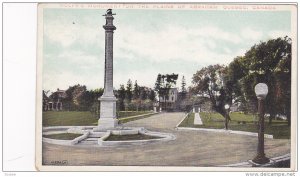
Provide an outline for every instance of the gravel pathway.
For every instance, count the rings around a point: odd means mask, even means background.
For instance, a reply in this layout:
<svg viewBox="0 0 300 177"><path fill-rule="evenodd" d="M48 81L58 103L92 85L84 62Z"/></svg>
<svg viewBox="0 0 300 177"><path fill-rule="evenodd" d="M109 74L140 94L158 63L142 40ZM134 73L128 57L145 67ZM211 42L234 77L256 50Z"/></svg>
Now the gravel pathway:
<svg viewBox="0 0 300 177"><path fill-rule="evenodd" d="M195 115L193 116L195 116L194 120L194 124L197 125L203 125L202 121L200 117L199 113L195 113Z"/></svg>

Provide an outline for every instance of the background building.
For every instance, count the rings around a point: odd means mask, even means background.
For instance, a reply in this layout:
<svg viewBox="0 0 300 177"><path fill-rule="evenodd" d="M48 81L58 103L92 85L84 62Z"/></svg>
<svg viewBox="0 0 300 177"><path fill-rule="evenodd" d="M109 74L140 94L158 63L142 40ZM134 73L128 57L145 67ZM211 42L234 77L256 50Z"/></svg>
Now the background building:
<svg viewBox="0 0 300 177"><path fill-rule="evenodd" d="M176 88L170 88L167 96L163 97L159 97L159 104L162 109L162 110L167 111L175 111L176 107L176 103L178 98L178 89Z"/></svg>
<svg viewBox="0 0 300 177"><path fill-rule="evenodd" d="M66 97L66 93L65 90L59 90L59 87L56 92L54 92L48 97L44 91L43 92L43 111L59 111L63 110L63 106L62 99Z"/></svg>

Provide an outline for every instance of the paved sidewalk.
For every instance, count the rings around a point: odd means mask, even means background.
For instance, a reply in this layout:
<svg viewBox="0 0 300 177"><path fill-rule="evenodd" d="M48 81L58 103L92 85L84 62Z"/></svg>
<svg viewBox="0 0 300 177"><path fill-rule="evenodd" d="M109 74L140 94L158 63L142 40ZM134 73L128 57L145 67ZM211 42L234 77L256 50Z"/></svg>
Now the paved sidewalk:
<svg viewBox="0 0 300 177"><path fill-rule="evenodd" d="M64 146L46 143L43 143L43 164L50 164L54 161L66 161L68 165L116 166L120 165L123 166L196 166L201 167L225 165L239 163L247 161L255 156L257 145L257 137L233 134L223 134L212 132L183 130L179 131L174 128L183 117L185 113L161 113L150 117L126 123L125 126L134 127L144 127L152 131L156 131L175 134L176 139L168 142L160 142L143 145L116 147L96 147L96 148L72 146ZM290 153L290 140L282 139L265 139L265 152L267 157L276 157Z"/></svg>
<svg viewBox="0 0 300 177"><path fill-rule="evenodd" d="M203 125L203 123L200 117L200 114L199 113L195 113L194 116L195 116L194 119L194 125Z"/></svg>

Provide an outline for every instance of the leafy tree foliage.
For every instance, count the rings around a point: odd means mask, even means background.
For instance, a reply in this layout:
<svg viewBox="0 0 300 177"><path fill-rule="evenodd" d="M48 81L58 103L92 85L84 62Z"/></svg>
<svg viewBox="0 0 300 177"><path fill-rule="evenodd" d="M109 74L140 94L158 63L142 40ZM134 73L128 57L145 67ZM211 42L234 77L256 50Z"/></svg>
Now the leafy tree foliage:
<svg viewBox="0 0 300 177"><path fill-rule="evenodd" d="M98 99L103 93L103 89L101 88L93 90L88 90L87 91L86 86L77 84L78 85L70 86L67 90L63 91L60 91L52 92L50 96L42 100L49 101L58 101L59 98L62 103L63 103L63 108L64 110L73 111L90 111L96 115L100 114L99 113L99 103ZM45 95L47 94L42 94Z"/></svg>
<svg viewBox="0 0 300 177"><path fill-rule="evenodd" d="M155 91L151 89L150 91L149 98L153 103L155 100L156 94L155 96Z"/></svg>
<svg viewBox="0 0 300 177"><path fill-rule="evenodd" d="M99 117L100 111L100 103L99 99L102 95L105 90L101 88L92 90L86 90L86 86L77 84L78 85L71 86L64 92L64 96L61 101L63 102L63 109L70 111L90 111L96 116L94 117ZM115 95L117 98L117 110L120 111L128 110L132 111L141 110L151 110L153 103L155 100L155 94L154 90L144 86L138 86L136 83L135 85L139 88L137 93L136 93L139 97L129 100L128 98L134 94L134 90L130 89L131 85L131 81L130 78L127 84L127 88L122 84L119 89L114 91ZM45 105L50 100L58 100L58 92L53 92L48 98L47 95L48 91L43 91L43 104Z"/></svg>
<svg viewBox="0 0 300 177"><path fill-rule="evenodd" d="M132 99L132 81L129 79L127 83L126 90L126 98L130 103Z"/></svg>
<svg viewBox="0 0 300 177"><path fill-rule="evenodd" d="M209 97L212 107L212 109L219 113L225 118L229 120L230 120L230 118L226 111L224 107L227 104L231 105L232 103L233 94L232 89L228 81L226 83L225 76L227 73L227 69L224 65L220 65L216 64L218 65L210 65L207 67L202 68L201 70L197 71L197 73L193 75L192 82L195 86L191 89L193 93L199 94L205 97Z"/></svg>
<svg viewBox="0 0 300 177"><path fill-rule="evenodd" d="M273 39L254 45L243 56L236 57L228 66L212 65L202 68L193 75L193 82L194 86L191 89L194 93L209 97L212 104L213 109L217 112L226 117L226 113L224 106L226 103L231 104L235 102L241 103L240 107L246 112L256 112L257 104L257 99L254 90L255 85L261 82L266 83L269 89L269 92L266 98L266 112L270 114L269 122L271 122L275 115L282 114L287 116L288 123L290 126L291 104L291 46L292 42L289 37Z"/></svg>
<svg viewBox="0 0 300 177"><path fill-rule="evenodd" d="M124 84L120 85L120 87L118 91L117 98L118 96L118 100L119 110L125 110L125 101L124 103L126 96L126 91L124 85L122 85Z"/></svg>
<svg viewBox="0 0 300 177"><path fill-rule="evenodd" d="M130 79L128 80L126 89L125 91L124 85L120 85L120 89L116 92L118 92L117 96L118 100L119 110L122 111L126 110L127 111L151 110L152 108L153 103L155 100L155 92L151 89L147 87L138 85L137 81L135 81L134 88L130 89L132 87L132 83ZM130 96L131 94L131 100L129 100Z"/></svg>
<svg viewBox="0 0 300 177"><path fill-rule="evenodd" d="M186 93L187 92L186 87L186 81L184 76L182 77L181 86L181 92Z"/></svg>
<svg viewBox="0 0 300 177"><path fill-rule="evenodd" d="M138 86L137 81L136 79L134 86L133 93L133 99L138 99L140 96L139 84Z"/></svg>
<svg viewBox="0 0 300 177"><path fill-rule="evenodd" d="M267 84L269 91L266 100L266 112L270 113L269 122L270 124L273 118L278 114L283 114L287 116L288 122L290 125L290 111L291 107L290 103L291 99L291 39L287 37L283 38L279 38L270 40L266 42L261 42L258 44L253 46L250 50L245 53L245 56L236 58L229 66L229 76L233 86L234 84L235 93L240 96L241 101L245 104L250 103L256 103L256 96L254 90L255 84L262 82Z"/></svg>

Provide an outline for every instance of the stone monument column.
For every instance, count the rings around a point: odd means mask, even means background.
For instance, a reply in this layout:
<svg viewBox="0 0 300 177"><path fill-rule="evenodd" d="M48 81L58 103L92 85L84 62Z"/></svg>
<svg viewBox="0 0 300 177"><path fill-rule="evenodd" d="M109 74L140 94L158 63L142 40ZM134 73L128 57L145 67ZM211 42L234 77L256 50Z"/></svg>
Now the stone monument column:
<svg viewBox="0 0 300 177"><path fill-rule="evenodd" d="M100 102L100 117L98 121L98 125L97 130L104 130L116 127L118 123L116 117L116 102L117 100L113 92L113 33L116 28L113 24L114 17L111 9L108 9L105 15L106 23L103 27L105 30L105 66L104 87L104 91L103 95L99 98Z"/></svg>

